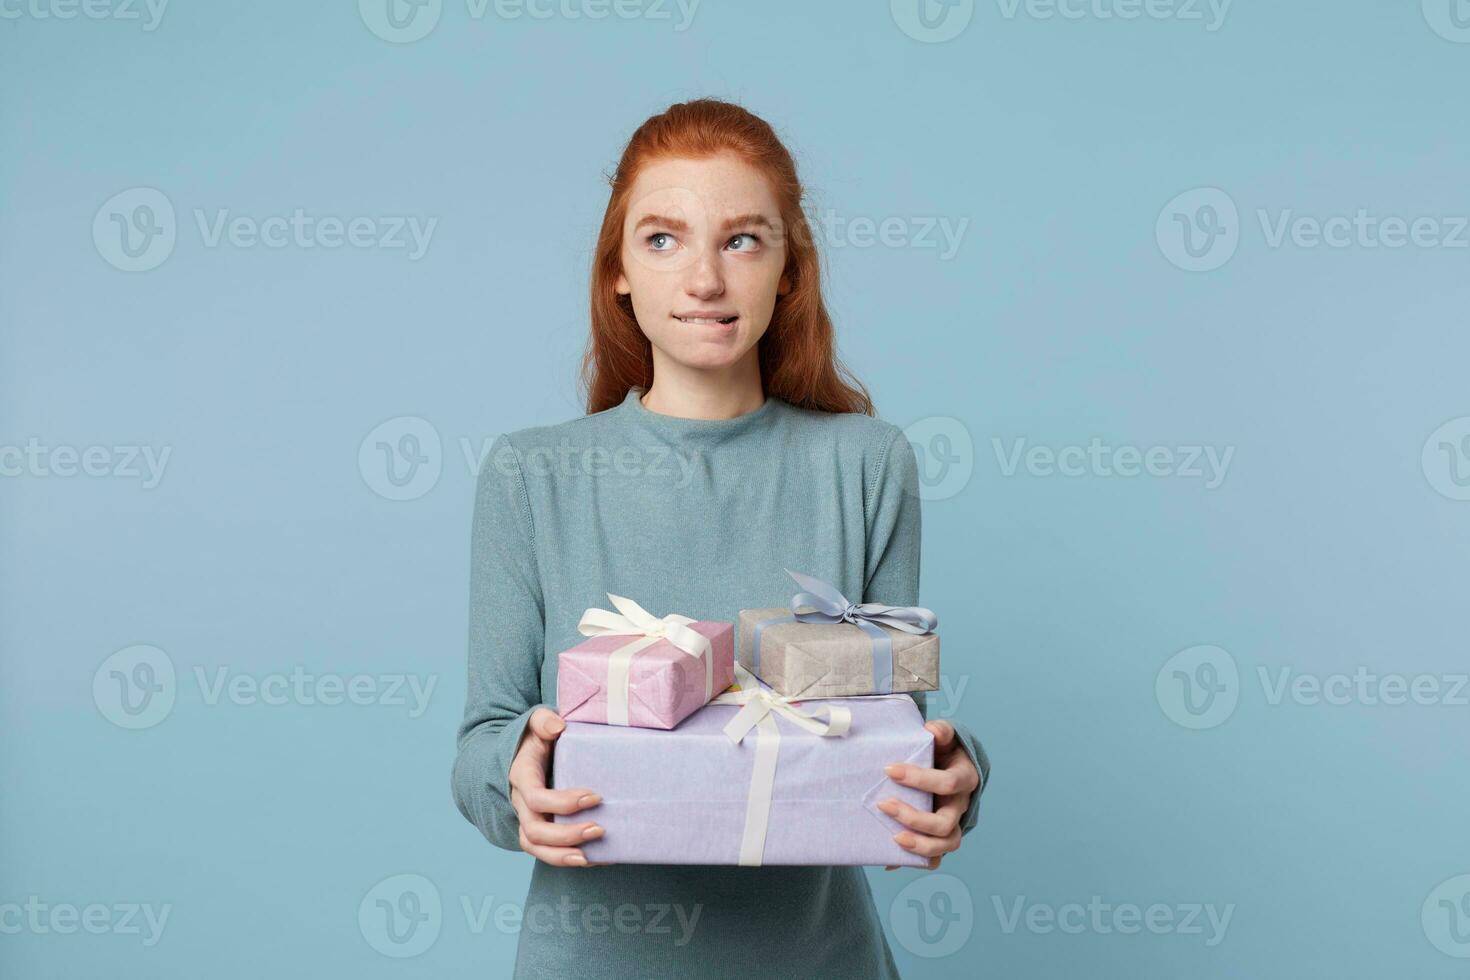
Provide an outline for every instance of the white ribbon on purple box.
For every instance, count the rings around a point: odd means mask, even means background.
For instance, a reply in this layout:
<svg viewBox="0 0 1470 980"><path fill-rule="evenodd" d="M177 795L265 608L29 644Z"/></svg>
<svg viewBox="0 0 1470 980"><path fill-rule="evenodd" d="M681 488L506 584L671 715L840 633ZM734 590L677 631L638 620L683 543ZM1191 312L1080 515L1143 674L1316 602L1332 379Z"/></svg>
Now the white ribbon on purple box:
<svg viewBox="0 0 1470 980"><path fill-rule="evenodd" d="M588 608L579 621L578 630L583 636L631 635L639 638L613 651L608 662L607 695L607 724L627 726L629 722L629 692L631 664L635 654L665 639L678 649L703 661L705 680L705 701L709 701L713 694L713 657L709 638L688 627L697 620L677 614L655 618L633 600L608 593L608 598L622 615L598 608Z"/></svg>
<svg viewBox="0 0 1470 980"><path fill-rule="evenodd" d="M727 690L709 703L742 705L723 730L732 743L739 744L752 727L757 729L755 757L738 860L740 866L761 866L774 791L775 774L781 736L774 715L779 714L806 730L823 737L841 737L846 735L851 725L851 712L847 707L822 705L813 715L796 708L793 699L782 696L764 686L738 662L734 667L739 690Z"/></svg>

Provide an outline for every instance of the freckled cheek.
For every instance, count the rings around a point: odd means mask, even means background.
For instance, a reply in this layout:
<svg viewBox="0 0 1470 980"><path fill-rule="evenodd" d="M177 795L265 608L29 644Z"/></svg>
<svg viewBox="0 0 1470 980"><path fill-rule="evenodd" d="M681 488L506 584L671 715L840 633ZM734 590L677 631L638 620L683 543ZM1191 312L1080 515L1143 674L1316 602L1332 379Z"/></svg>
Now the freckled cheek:
<svg viewBox="0 0 1470 980"><path fill-rule="evenodd" d="M747 301L775 295L778 288L782 266L778 263L750 263L730 270L726 278L727 289L737 291L741 297Z"/></svg>

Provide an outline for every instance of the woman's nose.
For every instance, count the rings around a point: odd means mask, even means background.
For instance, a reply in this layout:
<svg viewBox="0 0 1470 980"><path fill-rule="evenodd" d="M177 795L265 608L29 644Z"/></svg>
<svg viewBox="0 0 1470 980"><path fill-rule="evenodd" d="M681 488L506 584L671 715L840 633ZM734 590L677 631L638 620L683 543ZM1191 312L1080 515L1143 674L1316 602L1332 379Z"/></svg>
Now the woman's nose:
<svg viewBox="0 0 1470 980"><path fill-rule="evenodd" d="M723 280L718 257L706 252L697 257L689 269L686 289L691 295L703 297L717 295L723 291Z"/></svg>

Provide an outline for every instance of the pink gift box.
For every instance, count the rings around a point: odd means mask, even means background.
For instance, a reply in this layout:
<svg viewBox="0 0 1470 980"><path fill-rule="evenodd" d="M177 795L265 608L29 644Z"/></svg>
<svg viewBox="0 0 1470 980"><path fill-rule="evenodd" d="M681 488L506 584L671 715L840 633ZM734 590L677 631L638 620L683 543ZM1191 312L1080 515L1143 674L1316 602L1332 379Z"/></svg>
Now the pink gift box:
<svg viewBox="0 0 1470 980"><path fill-rule="evenodd" d="M706 669L702 659L688 654L663 638L635 653L628 670L628 724L635 727L671 729L706 703ZM614 652L643 638L639 635L605 634L588 639L558 654L557 675L558 712L564 720L608 724L609 660ZM711 697L724 691L734 680L733 622L693 621L687 626L709 639L713 666Z"/></svg>

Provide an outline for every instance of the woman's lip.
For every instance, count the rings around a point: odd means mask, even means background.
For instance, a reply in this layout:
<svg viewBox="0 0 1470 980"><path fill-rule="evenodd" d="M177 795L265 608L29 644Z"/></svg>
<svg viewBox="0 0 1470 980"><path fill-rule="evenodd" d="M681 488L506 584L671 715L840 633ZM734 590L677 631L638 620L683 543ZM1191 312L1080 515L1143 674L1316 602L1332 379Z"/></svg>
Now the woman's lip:
<svg viewBox="0 0 1470 980"><path fill-rule="evenodd" d="M679 320L684 323L694 325L725 326L734 326L734 321L738 320L738 314L732 314L725 317L700 317L694 316L686 318L674 314L674 318ZM727 324L719 322L724 319L731 319L731 323Z"/></svg>

